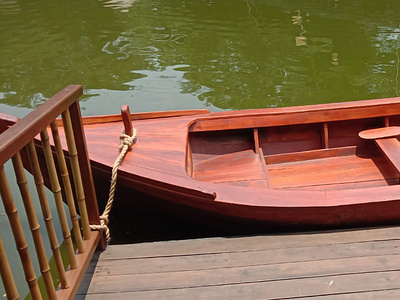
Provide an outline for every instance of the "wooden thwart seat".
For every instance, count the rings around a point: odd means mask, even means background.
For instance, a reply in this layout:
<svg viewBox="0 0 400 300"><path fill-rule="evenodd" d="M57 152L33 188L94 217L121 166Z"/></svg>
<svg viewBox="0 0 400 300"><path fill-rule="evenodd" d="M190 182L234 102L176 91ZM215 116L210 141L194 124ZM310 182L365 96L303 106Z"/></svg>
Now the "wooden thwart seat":
<svg viewBox="0 0 400 300"><path fill-rule="evenodd" d="M364 139L373 139L380 149L397 171L400 175L400 144L397 138L400 134L400 127L394 126L386 127L367 130L360 132L359 136Z"/></svg>
<svg viewBox="0 0 400 300"><path fill-rule="evenodd" d="M387 127L377 128L361 131L359 134L360 137L364 139L374 139L374 140L378 139L395 137L400 135L400 126L389 126Z"/></svg>

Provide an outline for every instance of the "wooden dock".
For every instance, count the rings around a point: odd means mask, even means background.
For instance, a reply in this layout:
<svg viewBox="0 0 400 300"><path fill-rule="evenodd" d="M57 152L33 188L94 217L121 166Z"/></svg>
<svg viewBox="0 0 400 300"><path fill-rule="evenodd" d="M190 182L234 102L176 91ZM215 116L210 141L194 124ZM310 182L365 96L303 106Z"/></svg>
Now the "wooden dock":
<svg viewBox="0 0 400 300"><path fill-rule="evenodd" d="M267 235L244 237L213 238L108 246L105 251L94 256L75 299L165 299L324 299L400 299L400 227L389 227L358 230L278 235Z"/></svg>

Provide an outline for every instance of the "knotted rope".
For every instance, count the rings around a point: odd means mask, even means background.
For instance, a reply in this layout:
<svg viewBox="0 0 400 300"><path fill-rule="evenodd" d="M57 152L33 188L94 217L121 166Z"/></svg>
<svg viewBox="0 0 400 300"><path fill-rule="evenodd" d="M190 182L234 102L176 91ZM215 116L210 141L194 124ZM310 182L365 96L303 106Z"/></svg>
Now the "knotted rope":
<svg viewBox="0 0 400 300"><path fill-rule="evenodd" d="M120 153L113 165L109 195L107 203L103 213L100 217L100 225L91 224L90 228L94 230L101 230L105 231L106 240L106 244L108 244L110 240L110 231L108 227L109 219L108 219L114 199L115 190L117 179L117 172L119 167L124 159L127 152L132 149L132 145L134 144L137 132L135 128L133 128L133 135L131 136L124 134L120 135L120 142L119 149Z"/></svg>

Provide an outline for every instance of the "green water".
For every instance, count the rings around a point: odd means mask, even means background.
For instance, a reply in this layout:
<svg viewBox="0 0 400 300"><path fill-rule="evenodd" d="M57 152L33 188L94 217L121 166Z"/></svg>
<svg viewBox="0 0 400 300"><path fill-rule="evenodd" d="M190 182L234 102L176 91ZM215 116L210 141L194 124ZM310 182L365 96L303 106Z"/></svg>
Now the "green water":
<svg viewBox="0 0 400 300"><path fill-rule="evenodd" d="M68 0L0 0L0 111L22 117L68 84L81 84L85 88L81 104L84 115L118 113L121 104L129 104L132 111L152 111L197 108L207 108L214 111L311 104L398 96L400 92L399 79L400 53L400 2L396 0L251 0L151 0ZM139 227L113 233L124 242L130 234L133 240L145 240L150 237L137 238ZM146 233L161 230L152 226L158 217L149 220L142 230ZM0 217L3 241L7 229L2 225L8 223L1 206ZM173 231L180 231L184 225L173 223ZM115 209L125 209L117 204ZM12 258L14 263L18 263L18 258ZM0 297L4 294L0 285Z"/></svg>
<svg viewBox="0 0 400 300"><path fill-rule="evenodd" d="M332 0L255 0L251 1L237 0L208 1L167 0L55 1L0 0L0 111L22 116L68 84L83 84L85 96L82 105L85 115L117 113L121 104L130 104L132 111L150 111L208 107L211 111L294 105L355 100L398 96L399 92L399 66L400 2L393 0L370 0L354 1Z"/></svg>

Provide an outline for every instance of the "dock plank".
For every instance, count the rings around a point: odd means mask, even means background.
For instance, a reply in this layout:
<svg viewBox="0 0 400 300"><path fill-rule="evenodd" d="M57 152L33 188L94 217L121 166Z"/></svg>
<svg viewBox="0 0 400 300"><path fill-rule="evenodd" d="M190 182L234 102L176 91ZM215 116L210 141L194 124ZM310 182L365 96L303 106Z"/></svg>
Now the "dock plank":
<svg viewBox="0 0 400 300"><path fill-rule="evenodd" d="M170 241L137 244L133 245L112 245L108 246L107 250L101 254L102 260L113 259L119 259L157 257L187 255L222 253L269 249L281 249L299 247L322 245L328 245L342 243L355 243L357 242L395 240L400 239L400 227L383 227L381 228L335 231L323 233L315 232L292 234L261 235L230 238L219 237L203 239Z"/></svg>
<svg viewBox="0 0 400 300"><path fill-rule="evenodd" d="M256 282L240 284L194 287L190 288L142 291L121 293L117 294L119 299L296 299L299 297L315 297L336 295L340 294L370 291L380 291L390 289L394 289L399 288L400 272L396 271L384 272L329 276L318 278L303 278L290 280L263 282ZM107 299L104 297L112 297L110 293L88 295L87 299Z"/></svg>
<svg viewBox="0 0 400 300"><path fill-rule="evenodd" d="M96 266L92 271L93 277L87 276L78 295L76 299L103 299L108 298L131 299L302 299L320 297L324 299L387 299L400 295L400 227L388 227L357 230L275 235L265 235L245 237L215 238L110 246L91 263Z"/></svg>
<svg viewBox="0 0 400 300"><path fill-rule="evenodd" d="M400 248L400 240L382 241L378 244L374 242L366 242L356 243L327 245L308 247L299 247L283 249L265 250L206 254L171 256L167 258L163 257L138 259L119 260L115 260L104 262L102 261L98 263L97 268L101 274L108 274L114 272L118 275L125 275L130 273L133 268L135 273L170 272L200 270L214 269L226 267L240 267L254 265L262 265L282 263L290 263L300 261L335 259L340 258L352 257L356 254L360 256L388 255L397 253L397 248ZM310 258L310 253L314 254Z"/></svg>
<svg viewBox="0 0 400 300"><path fill-rule="evenodd" d="M288 263L245 265L238 267L228 267L222 266L214 268L173 272L172 271L138 274L115 274L112 268L101 268L97 271L102 273L103 277L98 277L94 283L100 286L96 290L103 293L140 291L158 289L189 288L198 287L241 284L259 282L290 280L306 278L358 274L377 272L396 271L400 269L399 254L392 255L374 256L351 258L316 260ZM127 285L125 281L134 282L134 285ZM124 281L121 281L121 276L115 275L124 275ZM125 267L129 268L129 264Z"/></svg>

